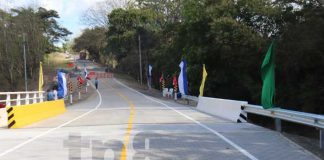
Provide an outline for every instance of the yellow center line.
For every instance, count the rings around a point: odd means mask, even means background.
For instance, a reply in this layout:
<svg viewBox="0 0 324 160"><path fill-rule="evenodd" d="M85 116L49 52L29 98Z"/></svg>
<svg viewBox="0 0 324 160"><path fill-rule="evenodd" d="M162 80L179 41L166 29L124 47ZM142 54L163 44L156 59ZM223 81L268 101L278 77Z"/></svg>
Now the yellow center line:
<svg viewBox="0 0 324 160"><path fill-rule="evenodd" d="M123 145L120 156L120 160L127 160L127 147L129 143L132 129L133 127L133 123L135 115L135 107L133 102L126 96L113 87L109 85L107 86L113 89L112 90L118 94L121 98L129 104L130 110L130 115L128 119L128 123L126 133L124 137Z"/></svg>

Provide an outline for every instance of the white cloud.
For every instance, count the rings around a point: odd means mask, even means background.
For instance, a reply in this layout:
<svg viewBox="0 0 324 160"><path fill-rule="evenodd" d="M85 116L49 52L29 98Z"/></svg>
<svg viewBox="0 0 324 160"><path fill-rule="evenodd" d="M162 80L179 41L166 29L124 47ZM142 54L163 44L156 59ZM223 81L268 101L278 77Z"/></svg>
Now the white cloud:
<svg viewBox="0 0 324 160"><path fill-rule="evenodd" d="M63 10L63 0L50 1L46 0L41 0L39 3L40 6L45 8L49 10L52 9L50 10L55 10L59 12L60 14Z"/></svg>

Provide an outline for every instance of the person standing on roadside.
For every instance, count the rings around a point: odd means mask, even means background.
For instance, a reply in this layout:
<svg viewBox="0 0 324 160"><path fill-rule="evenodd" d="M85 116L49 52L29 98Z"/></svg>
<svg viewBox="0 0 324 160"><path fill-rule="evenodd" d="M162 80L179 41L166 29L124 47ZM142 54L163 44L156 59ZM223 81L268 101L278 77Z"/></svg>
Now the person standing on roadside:
<svg viewBox="0 0 324 160"><path fill-rule="evenodd" d="M53 87L54 100L57 100L58 99L57 92L57 87Z"/></svg>
<svg viewBox="0 0 324 160"><path fill-rule="evenodd" d="M54 94L52 90L50 89L48 89L47 92L47 101L51 101L54 100Z"/></svg>
<svg viewBox="0 0 324 160"><path fill-rule="evenodd" d="M98 82L99 84L98 79L96 76L95 81L95 86L97 90L98 88Z"/></svg>

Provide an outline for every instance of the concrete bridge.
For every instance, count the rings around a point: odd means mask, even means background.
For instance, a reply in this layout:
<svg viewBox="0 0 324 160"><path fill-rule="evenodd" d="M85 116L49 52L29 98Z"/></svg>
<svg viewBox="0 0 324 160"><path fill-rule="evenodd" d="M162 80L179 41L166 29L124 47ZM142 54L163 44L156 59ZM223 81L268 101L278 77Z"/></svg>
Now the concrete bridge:
<svg viewBox="0 0 324 160"><path fill-rule="evenodd" d="M320 159L300 146L289 140L277 132L248 123L238 123L197 111L195 108L162 99L147 96L129 87L117 79L112 78L108 79L101 79L99 83L99 89L85 101L67 107L67 112L56 117L48 119L20 129L0 129L0 160L37 160L41 159L52 160L85 160L113 159L146 160L218 160L312 160Z"/></svg>

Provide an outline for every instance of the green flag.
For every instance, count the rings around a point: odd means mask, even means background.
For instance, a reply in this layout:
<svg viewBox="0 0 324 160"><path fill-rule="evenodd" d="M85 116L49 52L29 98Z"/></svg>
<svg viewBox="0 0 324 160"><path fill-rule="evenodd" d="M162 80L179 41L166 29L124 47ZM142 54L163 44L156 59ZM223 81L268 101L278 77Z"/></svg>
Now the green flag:
<svg viewBox="0 0 324 160"><path fill-rule="evenodd" d="M261 103L264 109L268 109L273 107L273 102L275 91L275 68L273 52L273 46L274 42L272 42L269 48L265 57L261 68L263 84L262 88Z"/></svg>

